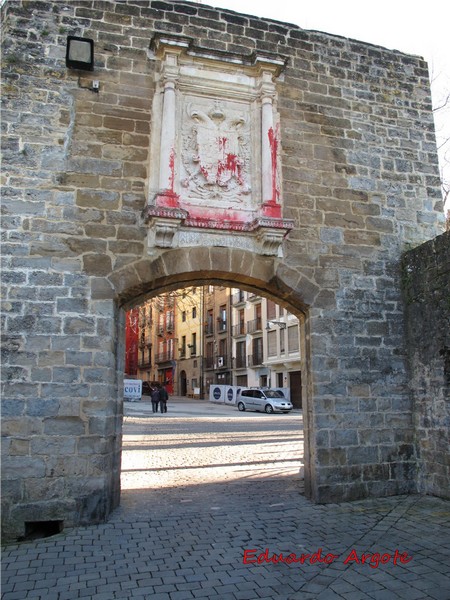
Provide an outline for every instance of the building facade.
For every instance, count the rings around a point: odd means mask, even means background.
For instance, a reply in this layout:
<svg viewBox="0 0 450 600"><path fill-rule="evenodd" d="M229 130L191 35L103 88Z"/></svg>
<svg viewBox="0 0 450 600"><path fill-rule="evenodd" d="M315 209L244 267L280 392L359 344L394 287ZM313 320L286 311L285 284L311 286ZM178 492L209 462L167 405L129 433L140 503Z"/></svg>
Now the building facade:
<svg viewBox="0 0 450 600"><path fill-rule="evenodd" d="M126 377L134 377L138 374L139 340L139 310L135 308L126 313L125 338L125 362L124 373Z"/></svg>
<svg viewBox="0 0 450 600"><path fill-rule="evenodd" d="M126 328L126 339L132 338L135 321L131 318L139 309L139 340L138 377L149 382L165 383L174 395L207 397L212 384L242 386L281 387L290 389L295 407L302 407L301 347L299 319L273 301L254 293L245 292L235 288L209 285L181 290L153 298L140 307L127 313Z"/></svg>
<svg viewBox="0 0 450 600"><path fill-rule="evenodd" d="M175 393L182 396L197 397L203 397L203 376L204 354L202 344L203 302L204 288L200 286L177 292L176 309L176 331L178 352L177 371Z"/></svg>

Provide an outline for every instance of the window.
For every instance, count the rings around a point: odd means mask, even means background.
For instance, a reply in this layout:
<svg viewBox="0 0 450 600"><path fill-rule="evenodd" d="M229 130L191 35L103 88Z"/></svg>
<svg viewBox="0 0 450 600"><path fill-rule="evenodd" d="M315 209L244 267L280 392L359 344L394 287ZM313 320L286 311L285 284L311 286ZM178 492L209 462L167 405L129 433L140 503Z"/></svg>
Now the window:
<svg viewBox="0 0 450 600"><path fill-rule="evenodd" d="M219 342L219 354L222 358L223 356L224 364L226 363L227 349L227 340L225 339L221 339Z"/></svg>
<svg viewBox="0 0 450 600"><path fill-rule="evenodd" d="M210 335L214 333L213 316L213 310L209 309L207 313L207 317L206 332L204 332L208 335Z"/></svg>
<svg viewBox="0 0 450 600"><path fill-rule="evenodd" d="M276 317L276 307L277 305L271 300L267 300L267 318L268 320L275 319Z"/></svg>
<svg viewBox="0 0 450 600"><path fill-rule="evenodd" d="M219 314L220 314L219 319L219 331L226 331L227 325L227 315L226 306L224 305L220 307Z"/></svg>
<svg viewBox="0 0 450 600"><path fill-rule="evenodd" d="M191 345L192 343L191 352L191 356L193 356L197 354L197 335L198 334L194 333L192 335L192 340Z"/></svg>
<svg viewBox="0 0 450 600"><path fill-rule="evenodd" d="M280 332L280 354L283 354L285 351L285 329L281 329Z"/></svg>
<svg viewBox="0 0 450 600"><path fill-rule="evenodd" d="M245 313L244 309L240 309L242 310L239 310L239 317L238 315L239 321L239 334L245 334Z"/></svg>
<svg viewBox="0 0 450 600"><path fill-rule="evenodd" d="M288 351L291 353L300 351L299 350L299 330L297 325L288 328Z"/></svg>
<svg viewBox="0 0 450 600"><path fill-rule="evenodd" d="M255 330L261 330L262 328L262 308L261 304L257 304L255 307Z"/></svg>
<svg viewBox="0 0 450 600"><path fill-rule="evenodd" d="M186 311L182 311L182 322L186 322Z"/></svg>
<svg viewBox="0 0 450 600"><path fill-rule="evenodd" d="M277 355L277 335L276 337L277 332L275 331L269 331L268 334L267 338L268 342L268 357L272 357Z"/></svg>
<svg viewBox="0 0 450 600"><path fill-rule="evenodd" d="M166 313L166 327L167 331L173 331L174 327L174 314L173 310L171 310Z"/></svg>
<svg viewBox="0 0 450 600"><path fill-rule="evenodd" d="M206 343L206 368L213 368L214 364L214 342L211 341Z"/></svg>
<svg viewBox="0 0 450 600"><path fill-rule="evenodd" d="M194 306L192 309L192 317L194 320L197 316L197 307Z"/></svg>
<svg viewBox="0 0 450 600"><path fill-rule="evenodd" d="M244 342L238 342L236 345L236 368L245 368L246 366L246 343Z"/></svg>
<svg viewBox="0 0 450 600"><path fill-rule="evenodd" d="M263 339L262 337L260 338L256 338L253 340L252 347L252 356L253 366L257 365L262 364L263 360Z"/></svg>

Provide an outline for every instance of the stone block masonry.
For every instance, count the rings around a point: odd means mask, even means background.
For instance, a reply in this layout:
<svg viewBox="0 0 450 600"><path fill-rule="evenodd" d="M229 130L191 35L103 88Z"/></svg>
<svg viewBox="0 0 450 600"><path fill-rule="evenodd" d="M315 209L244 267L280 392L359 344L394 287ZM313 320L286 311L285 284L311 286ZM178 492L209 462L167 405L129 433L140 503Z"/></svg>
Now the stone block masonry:
<svg viewBox="0 0 450 600"><path fill-rule="evenodd" d="M422 59L360 42L196 3L148 0L100 1L8 0L2 6L2 205L3 349L3 528L5 537L21 537L28 522L64 521L65 526L104 520L119 501L122 404L123 310L147 296L188 284L221 282L266 294L300 317L303 329L305 448L305 479L307 495L318 503L425 490L439 494L445 480L427 476L434 453L444 455L441 428L426 421L424 402L411 394L403 320L401 257L404 250L435 238L444 228L427 67ZM161 61L150 48L156 34L189 41L197 50L247 65L255 55L281 58L285 67L275 83L280 132L282 216L296 223L283 242L283 256L264 256L248 250L234 231L223 245L165 249L148 247L148 227L142 215L151 199L147 186L156 167L152 135ZM95 41L94 73L68 70L65 65L66 35L87 36ZM440 381L446 355L438 354L433 359L433 381ZM89 90L94 79L99 81L99 92Z"/></svg>
<svg viewBox="0 0 450 600"><path fill-rule="evenodd" d="M450 466L449 461L450 439L450 241L450 231L405 254L403 262L403 273L407 347L409 358L411 395L413 400L413 415L415 426L416 444L418 455L418 488L420 492L450 498Z"/></svg>

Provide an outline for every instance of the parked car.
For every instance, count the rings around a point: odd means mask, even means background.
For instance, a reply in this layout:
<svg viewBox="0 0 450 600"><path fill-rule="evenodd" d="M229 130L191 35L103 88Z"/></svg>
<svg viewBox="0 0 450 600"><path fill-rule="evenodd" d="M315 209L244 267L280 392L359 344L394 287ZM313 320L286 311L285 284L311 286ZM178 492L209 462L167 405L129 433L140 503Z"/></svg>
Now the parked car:
<svg viewBox="0 0 450 600"><path fill-rule="evenodd" d="M286 413L292 410L293 406L291 402L287 400L281 391L277 390L253 388L243 388L237 392L237 396L236 403L239 411L243 411L247 410L260 411L265 411L266 413L281 412Z"/></svg>

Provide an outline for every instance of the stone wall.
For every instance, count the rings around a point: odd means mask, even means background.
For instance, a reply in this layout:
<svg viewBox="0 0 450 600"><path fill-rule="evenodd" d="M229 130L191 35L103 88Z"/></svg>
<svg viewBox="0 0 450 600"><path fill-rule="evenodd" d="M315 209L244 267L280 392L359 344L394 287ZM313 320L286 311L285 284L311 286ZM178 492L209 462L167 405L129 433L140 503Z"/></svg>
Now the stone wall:
<svg viewBox="0 0 450 600"><path fill-rule="evenodd" d="M450 498L450 466L449 461L450 427L450 231L407 253L404 258L403 267L404 288L406 312L406 325L407 343L410 366L410 384L412 397L418 456L418 488L419 492Z"/></svg>
<svg viewBox="0 0 450 600"><path fill-rule="evenodd" d="M3 322L3 514L6 536L22 535L26 521L64 520L66 526L104 519L119 500L123 307L176 285L221 281L264 293L288 307L305 322L304 358L306 453L305 475L307 494L315 501L326 502L415 491L416 455L412 406L405 363L400 257L409 244L419 244L441 233L443 220L427 68L420 58L327 34L305 31L295 26L185 2L135 1L23 1L6 2L2 7L3 146ZM283 244L284 257L261 256L232 246L147 251L147 226L141 215L149 199L146 187L153 166L149 153L157 59L149 48L152 37L158 32L189 37L201 48L249 58L256 50L284 56L287 66L276 84L281 127L283 216L296 222ZM95 40L95 72L72 72L65 67L66 36L87 36ZM89 90L93 79L99 80L99 92Z"/></svg>

